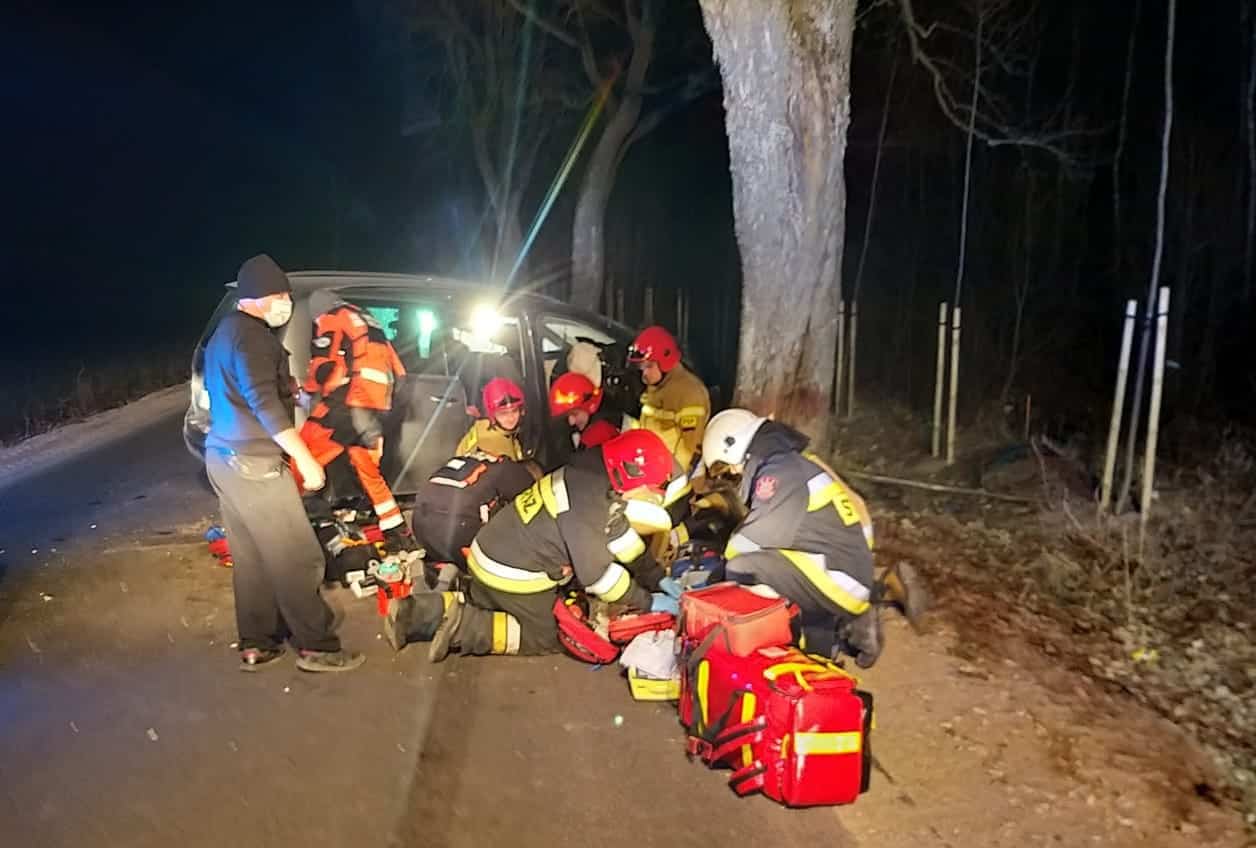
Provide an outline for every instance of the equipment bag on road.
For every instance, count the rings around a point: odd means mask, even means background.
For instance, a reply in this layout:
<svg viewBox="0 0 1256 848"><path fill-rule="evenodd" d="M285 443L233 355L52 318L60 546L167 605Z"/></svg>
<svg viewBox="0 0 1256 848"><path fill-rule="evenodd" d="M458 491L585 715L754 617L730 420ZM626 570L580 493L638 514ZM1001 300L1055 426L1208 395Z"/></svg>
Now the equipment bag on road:
<svg viewBox="0 0 1256 848"><path fill-rule="evenodd" d="M690 652L700 652L717 640L726 651L736 656L749 656L762 647L787 645L792 641L791 618L796 611L784 599L765 597L730 581L684 593L681 598L681 631L686 648Z"/></svg>
<svg viewBox="0 0 1256 848"><path fill-rule="evenodd" d="M730 787L741 797L758 791L787 807L848 804L868 789L872 762L869 744L873 708L872 695L856 688L857 681L835 664L790 647L763 647L749 656L734 656L718 639L704 643L706 650L688 655L683 669L680 707L681 718L688 731L687 752L712 766L731 766Z"/></svg>

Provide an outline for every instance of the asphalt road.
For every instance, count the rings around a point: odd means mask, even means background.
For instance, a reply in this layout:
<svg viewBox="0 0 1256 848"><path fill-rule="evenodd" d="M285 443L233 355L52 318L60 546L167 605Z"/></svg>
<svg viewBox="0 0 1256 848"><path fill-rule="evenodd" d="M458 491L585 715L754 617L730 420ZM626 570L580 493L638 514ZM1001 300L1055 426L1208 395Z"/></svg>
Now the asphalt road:
<svg viewBox="0 0 1256 848"><path fill-rule="evenodd" d="M217 505L179 439L179 415L167 415L65 465L0 490L0 844L18 846L203 846L488 845L711 845L742 837L843 845L843 830L831 809L791 813L762 800L736 800L717 776L685 761L674 712L666 706L634 704L613 669L592 670L567 658L454 660L433 668L418 648L396 655L379 639L373 604L334 591L347 646L367 651L368 663L353 675L303 675L291 663L253 675L236 671L229 571L215 565L199 538Z"/></svg>

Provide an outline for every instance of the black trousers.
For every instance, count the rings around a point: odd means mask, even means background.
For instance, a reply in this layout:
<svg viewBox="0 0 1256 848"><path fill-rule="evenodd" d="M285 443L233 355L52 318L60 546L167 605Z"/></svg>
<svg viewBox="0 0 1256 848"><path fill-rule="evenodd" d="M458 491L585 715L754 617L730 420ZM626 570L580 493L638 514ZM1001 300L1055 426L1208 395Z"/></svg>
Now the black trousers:
<svg viewBox="0 0 1256 848"><path fill-rule="evenodd" d="M552 590L531 594L517 594L504 592L484 585L472 577L467 593L468 606L464 613L461 649L464 654L483 655L492 653L492 612L503 612L515 618L519 625L520 633L518 654L523 655L542 655L562 652L562 648L558 639L557 624L553 614L553 606L556 595Z"/></svg>
<svg viewBox="0 0 1256 848"><path fill-rule="evenodd" d="M462 551L470 545L483 523L478 517L453 514L432 509L430 505L421 502L415 507L411 521L413 532L427 552L426 560L431 563L444 562L456 564L463 572L467 571L466 559Z"/></svg>
<svg viewBox="0 0 1256 848"><path fill-rule="evenodd" d="M302 505L301 496L286 463L280 459L228 455L211 447L205 452L208 477L219 498L220 508L234 562L233 585L240 649L276 647L289 637L298 650L337 651L341 645L333 629L333 613L319 593L325 568L325 557Z"/></svg>

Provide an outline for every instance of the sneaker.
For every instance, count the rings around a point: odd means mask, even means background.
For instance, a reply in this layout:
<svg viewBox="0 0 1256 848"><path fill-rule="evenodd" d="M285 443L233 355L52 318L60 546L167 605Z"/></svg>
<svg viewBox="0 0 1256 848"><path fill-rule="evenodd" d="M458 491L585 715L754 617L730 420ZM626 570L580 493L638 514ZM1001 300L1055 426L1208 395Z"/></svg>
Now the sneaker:
<svg viewBox="0 0 1256 848"><path fill-rule="evenodd" d="M240 671L253 672L273 664L284 656L285 650L281 645L271 648L247 648L240 651Z"/></svg>
<svg viewBox="0 0 1256 848"><path fill-rule="evenodd" d="M400 618L404 599L388 599L386 612L383 624L383 634L385 638L395 651L400 651L407 643L407 634L406 629Z"/></svg>
<svg viewBox="0 0 1256 848"><path fill-rule="evenodd" d="M465 600L457 597L446 610L429 646L429 662L438 663L444 660L449 654L462 620Z"/></svg>
<svg viewBox="0 0 1256 848"><path fill-rule="evenodd" d="M359 653L341 650L333 652L309 651L300 651L296 663L298 669L308 672L341 672L353 670L365 663L365 656Z"/></svg>

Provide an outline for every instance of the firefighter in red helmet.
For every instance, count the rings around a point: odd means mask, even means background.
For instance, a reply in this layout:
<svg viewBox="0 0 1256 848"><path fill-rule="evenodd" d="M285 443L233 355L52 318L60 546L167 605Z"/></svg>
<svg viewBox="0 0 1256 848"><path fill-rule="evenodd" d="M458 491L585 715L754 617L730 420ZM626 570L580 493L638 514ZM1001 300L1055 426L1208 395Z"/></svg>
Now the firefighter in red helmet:
<svg viewBox="0 0 1256 848"><path fill-rule="evenodd" d="M651 326L640 332L629 350L628 362L639 367L646 387L641 399L640 427L658 434L685 470L692 471L711 411L709 393L703 382L683 365L679 346L672 334L661 326Z"/></svg>
<svg viewBox="0 0 1256 848"><path fill-rule="evenodd" d="M479 450L495 456L518 461L526 457L520 441L520 427L525 410L524 392L514 381L504 377L498 377L488 381L481 393L483 418L477 419L459 443L455 454L462 456Z"/></svg>
<svg viewBox="0 0 1256 848"><path fill-rule="evenodd" d="M565 417L568 424L572 429L572 442L577 449L595 447L618 435L620 431L617 426L600 413L603 399L602 391L585 375L574 372L568 372L556 378L550 388L549 399L551 416L555 418Z"/></svg>
<svg viewBox="0 0 1256 848"><path fill-rule="evenodd" d="M639 611L674 607L674 598L642 585L634 576L647 548L633 524L635 514L662 510L663 495L674 466L670 451L655 434L636 429L575 455L572 462L548 475L516 497L512 505L496 513L476 535L467 558L470 575L467 591L423 594L389 602L383 633L396 650L413 641L430 641L429 657L440 662L452 649L467 655L557 653L561 648L553 609L559 588L573 582L591 596Z"/></svg>
<svg viewBox="0 0 1256 848"><path fill-rule="evenodd" d="M311 344L311 355L303 390L317 399L299 433L318 461L336 477L354 478L372 505L388 547L410 551L417 547L404 521L401 511L379 468L383 452L383 416L391 409L394 384L407 373L379 322L368 311L338 299L315 318ZM335 474L336 466L347 463L353 474Z"/></svg>

